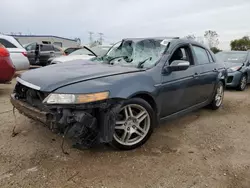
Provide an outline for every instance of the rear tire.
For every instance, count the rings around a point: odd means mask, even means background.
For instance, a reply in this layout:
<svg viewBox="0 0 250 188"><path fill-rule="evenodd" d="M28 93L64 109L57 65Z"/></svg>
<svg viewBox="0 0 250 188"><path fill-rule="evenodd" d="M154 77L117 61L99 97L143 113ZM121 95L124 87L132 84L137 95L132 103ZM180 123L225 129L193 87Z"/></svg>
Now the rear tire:
<svg viewBox="0 0 250 188"><path fill-rule="evenodd" d="M237 90L242 91L244 91L246 89L247 83L247 75L243 74L241 77L240 82L237 88Z"/></svg>
<svg viewBox="0 0 250 188"><path fill-rule="evenodd" d="M156 123L156 115L154 111L150 105L144 100L140 98L132 98L126 101L125 101L118 114L114 132L113 141L109 144L117 149L125 150L129 150L134 149L144 144L150 137L153 132L154 127Z"/></svg>
<svg viewBox="0 0 250 188"><path fill-rule="evenodd" d="M217 85L215 94L211 103L210 104L211 109L215 110L219 109L223 102L224 94L224 88L225 88L223 83L220 80Z"/></svg>

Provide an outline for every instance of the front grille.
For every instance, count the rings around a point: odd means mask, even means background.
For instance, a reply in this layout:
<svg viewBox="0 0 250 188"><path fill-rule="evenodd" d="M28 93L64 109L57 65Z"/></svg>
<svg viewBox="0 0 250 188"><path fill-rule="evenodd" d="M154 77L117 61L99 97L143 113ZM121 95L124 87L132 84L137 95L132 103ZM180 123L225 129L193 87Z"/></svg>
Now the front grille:
<svg viewBox="0 0 250 188"><path fill-rule="evenodd" d="M27 102L30 105L34 107L36 107L40 109L43 109L44 106L42 102L48 95L49 94L33 89L21 84L18 82L15 87L15 88L14 92L16 93L15 97L20 100Z"/></svg>

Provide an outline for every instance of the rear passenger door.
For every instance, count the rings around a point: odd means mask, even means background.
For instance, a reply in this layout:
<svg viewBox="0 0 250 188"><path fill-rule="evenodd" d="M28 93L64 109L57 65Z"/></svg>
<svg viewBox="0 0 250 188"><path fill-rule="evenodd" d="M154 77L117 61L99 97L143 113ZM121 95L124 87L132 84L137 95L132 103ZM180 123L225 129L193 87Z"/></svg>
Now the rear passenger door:
<svg viewBox="0 0 250 188"><path fill-rule="evenodd" d="M197 94L196 103L199 103L207 101L213 94L215 86L219 72L218 67L213 58L208 50L200 46L192 45L192 49L194 54L195 62L196 60L197 67L199 70L198 85L198 91L196 91L200 94L198 96Z"/></svg>
<svg viewBox="0 0 250 188"><path fill-rule="evenodd" d="M46 45L41 44L40 47L40 59L39 57L40 65L44 66L45 65L46 65L49 58L54 56L55 55L54 53L54 49L52 45L50 45L44 44Z"/></svg>

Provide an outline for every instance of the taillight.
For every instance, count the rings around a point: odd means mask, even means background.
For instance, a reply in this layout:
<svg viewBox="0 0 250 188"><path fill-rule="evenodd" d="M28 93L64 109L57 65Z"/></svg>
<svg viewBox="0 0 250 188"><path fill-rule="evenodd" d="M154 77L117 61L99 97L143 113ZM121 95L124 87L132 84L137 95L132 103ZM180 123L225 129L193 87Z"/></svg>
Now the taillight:
<svg viewBox="0 0 250 188"><path fill-rule="evenodd" d="M22 53L26 58L27 56L27 52L22 52Z"/></svg>
<svg viewBox="0 0 250 188"><path fill-rule="evenodd" d="M7 49L3 47L0 47L0 57L9 57L10 54L9 53Z"/></svg>

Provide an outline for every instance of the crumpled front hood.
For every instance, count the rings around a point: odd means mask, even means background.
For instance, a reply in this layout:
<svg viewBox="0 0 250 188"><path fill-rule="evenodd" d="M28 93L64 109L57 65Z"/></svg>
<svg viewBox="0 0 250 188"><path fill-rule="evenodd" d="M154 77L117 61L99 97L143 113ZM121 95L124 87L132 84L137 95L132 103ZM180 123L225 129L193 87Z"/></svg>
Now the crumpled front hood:
<svg viewBox="0 0 250 188"><path fill-rule="evenodd" d="M227 69L238 66L242 66L244 64L242 63L236 63L228 62L224 62L225 66Z"/></svg>
<svg viewBox="0 0 250 188"><path fill-rule="evenodd" d="M95 56L83 55L70 55L66 56L59 56L61 57L54 58L52 62L55 63L70 61L75 60L88 60L94 57Z"/></svg>
<svg viewBox="0 0 250 188"><path fill-rule="evenodd" d="M67 63L57 64L31 70L27 71L20 76L22 83L28 85L28 87L32 87L36 89L40 88L41 91L50 92L55 90L58 88L75 83L99 78L103 77L114 76L116 75L144 71L139 69L131 67L124 67L105 64L97 62L93 62L85 60L77 60Z"/></svg>

